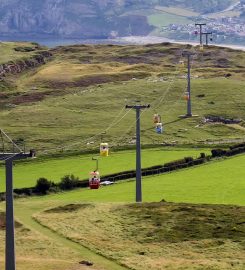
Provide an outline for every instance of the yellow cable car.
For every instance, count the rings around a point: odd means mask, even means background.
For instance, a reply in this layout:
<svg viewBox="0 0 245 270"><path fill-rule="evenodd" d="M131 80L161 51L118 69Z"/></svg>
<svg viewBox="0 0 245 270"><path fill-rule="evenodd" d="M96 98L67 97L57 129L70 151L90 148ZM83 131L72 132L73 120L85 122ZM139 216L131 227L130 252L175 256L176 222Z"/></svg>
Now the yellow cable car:
<svg viewBox="0 0 245 270"><path fill-rule="evenodd" d="M180 66L184 67L184 61L180 60L182 61L179 61Z"/></svg>
<svg viewBox="0 0 245 270"><path fill-rule="evenodd" d="M108 143L101 143L100 146L100 156L107 156L105 157L109 156L109 147Z"/></svg>

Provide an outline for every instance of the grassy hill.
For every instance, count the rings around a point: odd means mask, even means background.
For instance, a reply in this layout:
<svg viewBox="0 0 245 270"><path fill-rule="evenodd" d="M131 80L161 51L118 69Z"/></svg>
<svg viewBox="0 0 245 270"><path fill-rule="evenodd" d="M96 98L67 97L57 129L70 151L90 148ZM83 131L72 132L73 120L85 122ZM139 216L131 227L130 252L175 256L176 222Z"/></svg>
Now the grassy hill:
<svg viewBox="0 0 245 270"><path fill-rule="evenodd" d="M158 203L150 203L141 205L120 205L102 204L98 205L90 204L74 204L48 210L35 216L40 223L49 227L60 234L86 246L93 250L126 266L130 269L173 269L230 269L231 265L238 269L242 269L245 265L245 259L243 250L245 242L245 229L244 225L245 207L219 206Z"/></svg>
<svg viewBox="0 0 245 270"><path fill-rule="evenodd" d="M111 147L125 147L135 144L135 112L125 110L125 104L133 104L137 99L144 103L151 103L151 109L142 113L142 144L187 144L195 145L244 138L245 97L244 88L245 53L223 48L210 47L200 52L196 47L164 43L156 45L136 46L89 45L58 47L48 52L53 55L37 66L28 66L21 72L10 72L1 77L0 126L15 140L27 142L26 148L37 148L39 156L57 154L62 155L96 149L96 154L101 140L109 142ZM15 201L15 208L18 269L50 270L55 269L107 270L146 269L158 270L173 269L232 269L241 270L245 268L244 246L245 240L244 221L245 155L213 161L204 165L154 177L143 178L143 204L135 204L135 180L123 182L97 190L81 189L39 197L22 198ZM15 187L32 186L37 178L43 176L55 181L65 174L74 173L83 179L94 166L90 154L68 157L48 158L17 164L15 168ZM164 148L145 149L142 154L144 167L207 151L202 149ZM178 63L184 60L181 55L186 48L196 53L192 66L193 112L199 116L188 119L179 118L179 114L186 114L186 104L182 97L186 89L186 62L184 68ZM101 172L105 174L134 168L134 151L115 152L109 157L100 161ZM28 59L41 50L36 48L36 52L29 52L21 49L17 54L15 48L27 45L11 43L2 60L8 62L12 59L13 70L19 70L24 59ZM0 268L4 268L4 203L0 203ZM207 123L202 119L210 115L243 120L239 124ZM155 133L152 119L153 113L160 113L164 124L165 132L162 136ZM83 260L90 261L95 264L90 268L79 264ZM1 180L4 176L2 166L0 173Z"/></svg>
<svg viewBox="0 0 245 270"><path fill-rule="evenodd" d="M201 52L196 47L167 44L135 46L88 45L59 47L50 51L53 55L46 64L39 67L30 69L23 73L5 77L0 85L8 85L2 93L0 116L0 126L5 130L16 140L25 140L28 147L39 149L41 154L68 151L83 151L97 147L101 139L100 133L106 131L104 138L112 146L133 144L135 134L135 113L124 109L125 104L131 104L140 99L142 103L151 103L151 109L142 113L142 144L158 144L163 142L192 143L203 142L207 140L216 141L228 139L244 138L243 121L240 125L226 125L218 123L208 124L203 124L203 118L209 114L223 117L244 119L245 112L244 79L245 53L224 48L210 47ZM186 48L196 53L192 65L192 85L193 113L200 116L189 119L180 119L179 115L186 114L186 102L182 99L186 88L186 60L181 55ZM165 132L162 136L155 133L152 119L153 113L160 113L165 127ZM180 66L179 61L185 62L185 67Z"/></svg>
<svg viewBox="0 0 245 270"><path fill-rule="evenodd" d="M78 269L80 260L88 260L94 262L93 270L125 270L129 268L138 269L179 269L181 264L181 269L218 269L227 270L232 268L240 270L245 266L244 247L245 236L244 227L244 207L245 203L243 194L245 171L243 167L245 155L210 163L206 165L169 174L155 177L148 177L143 180L143 204L134 205L135 181L124 182L96 190L78 190L45 196L19 199L15 201L15 213L17 222L17 264L19 269L32 269L34 264L36 270L49 269L55 269L59 264L59 269ZM0 249L1 259L3 254L4 224L3 214L0 213ZM181 202L175 203L159 202L164 199L169 202ZM0 202L0 209L4 210L4 204ZM0 260L1 267L4 261Z"/></svg>

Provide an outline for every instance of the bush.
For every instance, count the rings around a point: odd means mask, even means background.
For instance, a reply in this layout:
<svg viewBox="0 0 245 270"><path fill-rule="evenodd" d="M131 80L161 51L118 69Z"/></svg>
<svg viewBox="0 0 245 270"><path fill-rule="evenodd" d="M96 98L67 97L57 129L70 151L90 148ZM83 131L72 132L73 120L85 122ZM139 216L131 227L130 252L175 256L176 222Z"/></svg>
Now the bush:
<svg viewBox="0 0 245 270"><path fill-rule="evenodd" d="M61 178L61 182L59 184L60 189L65 190L70 190L76 187L78 187L79 183L79 178L74 176L73 174L71 175L65 175L65 176Z"/></svg>
<svg viewBox="0 0 245 270"><path fill-rule="evenodd" d="M234 148L231 150L227 151L226 156L231 156L243 153L245 152L245 147L240 147L238 148Z"/></svg>
<svg viewBox="0 0 245 270"><path fill-rule="evenodd" d="M14 50L18 52L30 52L35 51L35 48L31 47L15 47Z"/></svg>
<svg viewBox="0 0 245 270"><path fill-rule="evenodd" d="M5 201L5 193L1 193L0 196L0 202Z"/></svg>
<svg viewBox="0 0 245 270"><path fill-rule="evenodd" d="M233 146L230 147L230 150L234 150L233 149L245 147L245 143L240 143L242 144L237 144Z"/></svg>
<svg viewBox="0 0 245 270"><path fill-rule="evenodd" d="M200 153L200 159L205 159L206 158L206 154L204 153Z"/></svg>
<svg viewBox="0 0 245 270"><path fill-rule="evenodd" d="M211 149L212 157L220 157L225 156L227 151L226 150L218 149L213 149L212 151Z"/></svg>
<svg viewBox="0 0 245 270"><path fill-rule="evenodd" d="M47 193L50 189L52 187L53 183L45 178L39 178L37 181L35 188L36 192L39 193L43 194L47 194Z"/></svg>

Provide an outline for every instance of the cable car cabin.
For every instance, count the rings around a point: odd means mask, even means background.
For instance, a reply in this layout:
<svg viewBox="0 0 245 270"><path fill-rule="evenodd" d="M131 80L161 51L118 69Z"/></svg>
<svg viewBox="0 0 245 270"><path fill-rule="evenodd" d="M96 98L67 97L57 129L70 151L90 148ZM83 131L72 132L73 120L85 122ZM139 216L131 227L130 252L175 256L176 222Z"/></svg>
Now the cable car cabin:
<svg viewBox="0 0 245 270"><path fill-rule="evenodd" d="M163 127L162 123L157 123L156 126L156 133L158 134L162 134L163 132Z"/></svg>
<svg viewBox="0 0 245 270"><path fill-rule="evenodd" d="M199 34L198 31L194 31L194 34L197 35Z"/></svg>
<svg viewBox="0 0 245 270"><path fill-rule="evenodd" d="M186 92L185 91L184 100L188 101L190 99L189 94L190 93Z"/></svg>
<svg viewBox="0 0 245 270"><path fill-rule="evenodd" d="M109 156L109 148L108 143L101 143L100 146L100 156Z"/></svg>
<svg viewBox="0 0 245 270"><path fill-rule="evenodd" d="M156 124L161 122L161 116L158 114L154 114L153 118L153 122Z"/></svg>
<svg viewBox="0 0 245 270"><path fill-rule="evenodd" d="M180 66L184 67L184 61L180 60L182 61L179 61Z"/></svg>
<svg viewBox="0 0 245 270"><path fill-rule="evenodd" d="M100 185L100 176L98 171L95 171L90 173L89 181L89 185L90 189L99 189Z"/></svg>

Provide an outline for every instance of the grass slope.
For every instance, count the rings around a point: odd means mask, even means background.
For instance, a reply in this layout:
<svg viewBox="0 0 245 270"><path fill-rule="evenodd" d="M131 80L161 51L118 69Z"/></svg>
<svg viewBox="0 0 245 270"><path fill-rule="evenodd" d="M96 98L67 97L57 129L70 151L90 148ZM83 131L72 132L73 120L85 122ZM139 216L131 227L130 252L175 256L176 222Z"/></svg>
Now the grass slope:
<svg viewBox="0 0 245 270"><path fill-rule="evenodd" d="M4 64L10 62L14 62L20 60L24 58L28 58L32 56L38 51L40 51L41 47L35 43L21 42L0 42L0 53L1 51L0 58L0 64Z"/></svg>
<svg viewBox="0 0 245 270"><path fill-rule="evenodd" d="M16 262L18 269L22 270L27 269L33 269L42 270L47 269L52 270L58 268L62 270L68 269L72 269L83 258L79 253L72 250L66 247L61 244L56 242L40 233L34 230L32 230L20 224L16 229L16 246L17 260ZM4 227L0 227L0 265L1 269L4 269L4 252L5 234ZM4 224L4 219L0 212L0 223Z"/></svg>
<svg viewBox="0 0 245 270"><path fill-rule="evenodd" d="M81 204L69 205L48 210L35 216L38 221L60 234L84 245L95 251L126 265L131 269L141 270L186 269L232 269L244 269L245 263L244 247L245 243L245 228L244 224L245 212L245 207L177 204L155 203L147 204L116 205L106 204Z"/></svg>
<svg viewBox="0 0 245 270"><path fill-rule="evenodd" d="M244 219L243 208L227 206L201 206L165 204L151 204L137 207L133 206L121 207L116 211L117 204L89 206L89 202L134 202L135 188L135 181L121 183L95 191L87 190L79 190L46 196L21 199L15 201L15 213L18 220L29 228L37 230L59 245L69 246L72 250L76 249L71 242L67 243L63 237L67 237L77 242L86 244L90 249L129 265L137 267L151 267L155 270L170 265L172 269L191 269L197 265L201 269L228 269L232 266L240 270L244 265L243 247L244 241L243 223ZM244 164L245 156L241 155L227 160L214 162L203 166L143 180L143 198L145 202L159 201L163 199L170 201L180 202L245 205L245 201L243 196L245 172L241 164ZM31 218L34 214L42 224L58 230L58 235L53 233L39 225ZM62 207L68 204L81 204L86 206L81 208L89 212L80 213L80 207ZM69 227L74 219L76 223L71 231L66 224L69 219ZM58 208L45 214L40 214L44 209ZM94 256L84 251L85 257L94 260ZM139 224L140 234L135 234L135 224ZM95 228L96 234L93 230L93 237L89 240L92 232L90 227ZM53 269L49 261L45 269ZM50 244L47 242L44 246L48 252ZM128 248L128 252L120 246L125 244ZM64 254L62 259L66 261L69 256ZM0 207L2 210L5 204L1 203ZM135 220L138 212L142 214ZM104 269L115 269L109 266ZM99 249L106 245L107 249ZM111 240L108 242L108 232ZM134 244L130 241L133 236ZM26 264L31 260L26 259ZM80 218L84 222L78 222ZM165 229L169 228L167 234ZM18 265L22 265L21 260Z"/></svg>
<svg viewBox="0 0 245 270"><path fill-rule="evenodd" d="M63 150L83 150L93 148L93 144L87 145L87 142L93 142L97 145L100 140L99 133L111 126L107 131L105 138L110 144L121 145L132 143L135 132L135 112L129 112L123 119L119 121L126 112L124 109L125 103L131 103L137 100L151 104L151 109L144 112L142 116L142 143L158 144L164 141L177 141L181 143L189 142L194 143L200 140L220 140L224 138L244 138L244 130L224 125L202 125L202 120L205 115L211 114L244 119L245 112L244 79L245 53L229 49L210 47L200 54L197 48L179 45L163 44L143 46L128 46L88 45L61 47L51 50L54 55L53 60L41 67L15 77L16 90L5 94L5 98L1 100L0 119L0 125L15 139L25 139L28 147L55 152ZM200 115L196 118L180 120L178 116L186 113L186 103L182 98L186 88L186 68L179 67L178 63L182 58L181 53L186 47L197 53L192 68L193 113ZM152 119L153 113L161 113L166 131L164 135L159 136L155 134ZM229 79L225 78L225 74L230 74Z"/></svg>
<svg viewBox="0 0 245 270"><path fill-rule="evenodd" d="M17 218L22 222L16 229L16 260L17 268L21 270L27 269L44 270L46 269L51 270L61 269L72 270L89 270L87 269L96 270L125 270L127 269L110 260L108 260L102 256L98 255L86 248L59 235L38 223L31 217L32 213L29 209L27 209ZM0 214L0 257L0 265L2 270L4 266L4 242L5 237L4 226L1 228L1 224L5 224L0 211ZM93 266L87 267L89 266L78 264L82 261L88 261L93 262Z"/></svg>
<svg viewBox="0 0 245 270"><path fill-rule="evenodd" d="M80 155L71 157L52 159L37 159L33 161L25 163L17 163L14 169L14 187L18 188L25 187L31 187L35 185L38 178L45 177L55 182L59 182L61 177L68 174L73 174L81 179L87 179L89 172L95 169L96 165L92 158L93 155ZM201 152L209 153L210 151L206 149L169 149L164 148L160 149L148 149L142 150L142 167L148 167L165 163L171 161L183 158L188 156L197 157L199 156ZM102 176L105 175L135 169L135 151L123 151L119 152L112 152L108 158L99 158L99 170ZM0 170L0 176L3 180L5 172L3 166ZM0 186L1 190L5 189L5 185L1 181Z"/></svg>

